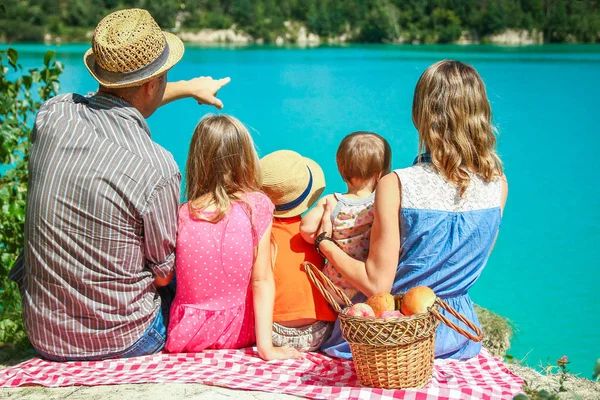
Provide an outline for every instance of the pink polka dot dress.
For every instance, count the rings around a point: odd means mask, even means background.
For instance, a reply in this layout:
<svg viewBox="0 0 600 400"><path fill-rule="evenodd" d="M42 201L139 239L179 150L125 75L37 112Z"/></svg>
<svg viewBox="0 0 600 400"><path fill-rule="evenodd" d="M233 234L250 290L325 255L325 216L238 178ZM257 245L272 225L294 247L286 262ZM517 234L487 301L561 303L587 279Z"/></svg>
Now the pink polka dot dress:
<svg viewBox="0 0 600 400"><path fill-rule="evenodd" d="M253 302L250 281L255 248L272 220L274 207L266 195L256 192L245 194L250 210L240 202L234 203L223 218L216 223L196 219L190 215L187 202L180 207L176 253L176 264L177 284L176 295L171 307L169 324L165 349L170 352L199 352L205 349L240 348L252 345L255 341Z"/></svg>

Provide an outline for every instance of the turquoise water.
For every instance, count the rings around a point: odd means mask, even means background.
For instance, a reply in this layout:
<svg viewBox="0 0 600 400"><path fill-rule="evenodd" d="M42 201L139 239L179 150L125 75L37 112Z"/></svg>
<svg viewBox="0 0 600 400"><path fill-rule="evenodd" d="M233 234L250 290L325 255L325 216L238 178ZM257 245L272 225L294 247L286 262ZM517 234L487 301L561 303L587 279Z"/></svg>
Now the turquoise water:
<svg viewBox="0 0 600 400"><path fill-rule="evenodd" d="M235 115L251 128L261 155L279 149L292 149L318 161L326 172L327 192L344 190L335 165L335 151L342 137L353 130L372 130L384 135L392 146L394 168L409 166L416 154L417 134L411 122L412 95L417 79L427 66L441 59L452 57L475 65L486 83L499 136L499 150L509 181L509 195L499 239L484 273L471 291L474 301L512 320L517 328L510 354L534 367L568 354L571 369L589 378L600 353L598 299L600 275L600 228L600 172L598 115L600 107L600 46L563 45L516 48L484 46L366 46L306 49L283 49L263 47L206 49L188 46L183 60L168 74L171 81L202 75L220 77L231 76L232 82L219 94L225 105L223 112ZM167 105L148 120L155 140L173 153L180 167L184 169L189 141L195 125L204 113L214 111L189 99ZM88 92L97 88L80 61L86 45L67 45L56 48L66 67L62 80L62 91ZM22 64L27 67L36 66L47 47L40 45L18 45Z"/></svg>

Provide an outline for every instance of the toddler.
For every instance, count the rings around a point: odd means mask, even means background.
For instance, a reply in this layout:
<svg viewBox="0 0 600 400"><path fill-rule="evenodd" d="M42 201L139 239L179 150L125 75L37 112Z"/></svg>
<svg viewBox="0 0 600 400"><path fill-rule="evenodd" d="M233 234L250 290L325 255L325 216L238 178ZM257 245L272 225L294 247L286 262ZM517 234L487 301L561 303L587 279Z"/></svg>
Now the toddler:
<svg viewBox="0 0 600 400"><path fill-rule="evenodd" d="M381 136L375 133L359 131L349 134L343 139L338 148L336 158L338 169L347 186L346 194L335 193L325 196L303 217L300 229L303 237L308 243L314 243L316 233L322 217L325 203L329 201L334 207L331 215L333 228L332 237L338 244L342 250L353 258L362 261L366 261L369 251L370 232L374 217L374 202L375 188L379 179L391 170L391 149L387 141ZM357 294L357 289L350 285L331 263L326 263L323 271L350 299Z"/></svg>

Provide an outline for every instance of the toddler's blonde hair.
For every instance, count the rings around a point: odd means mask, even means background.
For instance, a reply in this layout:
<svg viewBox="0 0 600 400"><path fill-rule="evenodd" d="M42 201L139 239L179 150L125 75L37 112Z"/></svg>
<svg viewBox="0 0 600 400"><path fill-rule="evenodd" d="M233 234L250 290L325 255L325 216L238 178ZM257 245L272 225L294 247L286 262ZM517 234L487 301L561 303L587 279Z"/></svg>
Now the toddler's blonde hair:
<svg viewBox="0 0 600 400"><path fill-rule="evenodd" d="M341 141L336 154L336 159L338 170L345 182L349 183L354 177L363 180L373 179L386 174L391 171L391 148L386 139L376 133L363 131L357 131L348 135Z"/></svg>

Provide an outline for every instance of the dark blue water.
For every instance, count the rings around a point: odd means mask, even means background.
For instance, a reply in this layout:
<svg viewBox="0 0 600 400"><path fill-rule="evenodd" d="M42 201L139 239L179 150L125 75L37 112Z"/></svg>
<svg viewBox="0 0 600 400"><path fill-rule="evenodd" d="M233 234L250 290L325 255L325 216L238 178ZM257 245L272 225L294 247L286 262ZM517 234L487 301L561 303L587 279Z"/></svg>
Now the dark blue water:
<svg viewBox="0 0 600 400"><path fill-rule="evenodd" d="M483 274L471 291L474 301L510 319L517 328L510 353L534 367L568 354L572 370L588 378L600 354L598 298L600 274L600 181L598 177L600 170L600 131L597 117L600 113L600 46L579 46L566 45L516 48L485 46L362 46L341 48L283 49L262 47L205 49L188 46L183 60L168 74L171 81L203 75L218 77L231 76L232 82L219 94L225 105L223 112L233 114L250 127L261 155L279 149L292 149L318 161L326 172L329 193L344 188L335 166L335 152L341 137L355 130L377 131L388 139L393 149L393 167L408 167L417 152L417 134L411 122L411 106L414 87L425 67L441 59L452 58L471 63L484 78L499 134L499 153L504 163L509 183L509 195L498 243ZM196 123L205 113L214 111L191 100L183 100L160 109L149 121L155 140L173 153L180 167L184 169L189 142ZM87 45L68 45L57 48L59 59L67 65L62 80L62 91L88 92L97 88L80 61ZM46 47L39 45L18 45L23 64L29 67L40 63Z"/></svg>

